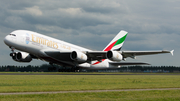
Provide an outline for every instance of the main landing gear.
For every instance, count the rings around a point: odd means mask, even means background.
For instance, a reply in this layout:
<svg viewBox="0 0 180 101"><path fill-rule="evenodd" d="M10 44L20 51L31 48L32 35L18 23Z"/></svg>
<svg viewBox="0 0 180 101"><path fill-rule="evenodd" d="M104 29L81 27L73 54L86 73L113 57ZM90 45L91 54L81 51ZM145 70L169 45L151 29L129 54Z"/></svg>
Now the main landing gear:
<svg viewBox="0 0 180 101"><path fill-rule="evenodd" d="M64 69L60 68L62 69L58 69L58 72L79 72L79 70L73 69L74 68L68 69Z"/></svg>
<svg viewBox="0 0 180 101"><path fill-rule="evenodd" d="M73 68L74 73L75 72L79 72L79 68L76 66L74 67Z"/></svg>
<svg viewBox="0 0 180 101"><path fill-rule="evenodd" d="M74 66L70 68L71 67L65 67L67 66L60 67L58 68L58 72L79 72L79 67L77 67L76 65ZM53 66L53 63L48 63L51 65L48 69L48 71L56 71L57 70L54 64Z"/></svg>
<svg viewBox="0 0 180 101"><path fill-rule="evenodd" d="M61 72L79 72L79 68L77 67L67 67L63 66L63 68L59 68L58 71Z"/></svg>
<svg viewBox="0 0 180 101"><path fill-rule="evenodd" d="M56 70L56 67L54 67L53 63L48 63L53 67L49 67L48 69L49 71L53 71Z"/></svg>

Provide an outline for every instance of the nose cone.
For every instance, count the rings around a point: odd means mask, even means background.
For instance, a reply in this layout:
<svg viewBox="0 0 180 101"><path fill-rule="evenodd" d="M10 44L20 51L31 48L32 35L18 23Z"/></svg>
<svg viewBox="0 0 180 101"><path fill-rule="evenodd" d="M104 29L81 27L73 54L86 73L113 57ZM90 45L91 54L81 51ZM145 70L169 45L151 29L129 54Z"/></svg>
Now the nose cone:
<svg viewBox="0 0 180 101"><path fill-rule="evenodd" d="M7 37L8 37L7 35L4 39L4 43L6 44L8 39Z"/></svg>
<svg viewBox="0 0 180 101"><path fill-rule="evenodd" d="M9 35L7 35L4 39L4 43L7 45L9 45L10 39Z"/></svg>

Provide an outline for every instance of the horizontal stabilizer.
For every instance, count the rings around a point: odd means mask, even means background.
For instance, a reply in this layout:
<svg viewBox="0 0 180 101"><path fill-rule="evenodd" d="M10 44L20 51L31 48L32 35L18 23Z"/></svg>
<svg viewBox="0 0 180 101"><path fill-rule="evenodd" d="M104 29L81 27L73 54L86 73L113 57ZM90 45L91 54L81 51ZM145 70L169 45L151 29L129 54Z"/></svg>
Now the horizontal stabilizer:
<svg viewBox="0 0 180 101"><path fill-rule="evenodd" d="M151 65L148 63L136 62L109 62L109 64L116 66L129 65Z"/></svg>

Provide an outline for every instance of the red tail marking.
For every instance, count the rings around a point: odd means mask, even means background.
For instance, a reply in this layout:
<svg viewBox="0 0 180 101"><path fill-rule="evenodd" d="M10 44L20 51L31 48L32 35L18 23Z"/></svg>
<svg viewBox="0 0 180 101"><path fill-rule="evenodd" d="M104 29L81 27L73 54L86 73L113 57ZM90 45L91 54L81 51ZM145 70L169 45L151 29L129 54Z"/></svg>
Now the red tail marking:
<svg viewBox="0 0 180 101"><path fill-rule="evenodd" d="M105 49L104 51L108 51L112 49L112 48L118 40L114 42ZM101 63L99 60L98 62L96 62L93 64L91 65L95 65ZM102 59L103 62L105 59Z"/></svg>
<svg viewBox="0 0 180 101"><path fill-rule="evenodd" d="M118 40L114 42L105 49L104 51L108 51L112 49L112 48Z"/></svg>

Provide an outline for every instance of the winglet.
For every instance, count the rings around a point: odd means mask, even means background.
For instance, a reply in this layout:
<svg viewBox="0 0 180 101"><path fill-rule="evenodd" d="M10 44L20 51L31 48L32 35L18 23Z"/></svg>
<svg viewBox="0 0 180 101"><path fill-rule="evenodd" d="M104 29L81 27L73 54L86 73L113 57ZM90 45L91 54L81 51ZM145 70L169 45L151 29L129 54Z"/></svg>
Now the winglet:
<svg viewBox="0 0 180 101"><path fill-rule="evenodd" d="M171 50L170 52L173 57L173 54L174 50Z"/></svg>

